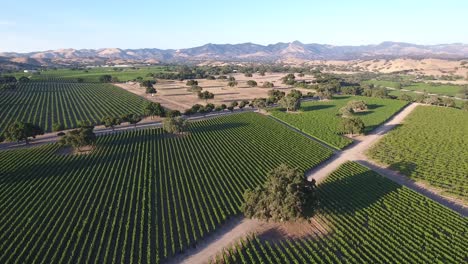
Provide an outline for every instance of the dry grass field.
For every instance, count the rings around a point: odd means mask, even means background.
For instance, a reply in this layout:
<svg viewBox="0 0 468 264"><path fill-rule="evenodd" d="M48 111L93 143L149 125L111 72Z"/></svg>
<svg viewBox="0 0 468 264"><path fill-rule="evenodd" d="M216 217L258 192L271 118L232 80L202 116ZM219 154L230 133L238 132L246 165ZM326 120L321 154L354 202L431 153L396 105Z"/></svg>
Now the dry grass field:
<svg viewBox="0 0 468 264"><path fill-rule="evenodd" d="M268 90L277 89L287 92L294 88L281 83L281 78L288 73L268 73L264 76L260 76L259 74L255 74L251 77L246 77L242 73L231 74L239 84L235 87L227 87L227 80L214 80L198 79L199 86L203 87L203 91L209 91L215 95L214 99L208 100L208 103L212 103L216 105L221 104L228 104L233 101L250 100L261 97L267 97ZM186 81L170 80L160 80L155 86L158 92L153 96L145 94L145 89L140 87L138 83L129 82L116 85L128 91L144 97L149 100L161 103L161 105L169 109L183 111L195 104L206 104L207 102L198 98L197 94L187 91ZM263 83L268 81L274 84L275 88L262 88ZM255 80L259 86L250 88L247 84L248 80ZM301 91L305 94L312 90L302 89L296 89ZM297 80L303 80L302 78L296 77Z"/></svg>

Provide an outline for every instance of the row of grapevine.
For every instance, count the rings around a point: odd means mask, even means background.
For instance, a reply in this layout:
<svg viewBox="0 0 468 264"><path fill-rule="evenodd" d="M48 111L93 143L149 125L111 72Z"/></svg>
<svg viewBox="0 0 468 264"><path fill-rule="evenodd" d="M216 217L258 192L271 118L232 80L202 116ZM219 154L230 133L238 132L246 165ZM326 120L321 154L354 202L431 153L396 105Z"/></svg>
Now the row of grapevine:
<svg viewBox="0 0 468 264"><path fill-rule="evenodd" d="M318 213L313 217L319 222L330 227L329 234L311 234L307 238L270 241L257 237L248 237L232 248L224 251L213 260L214 263L404 263L466 263L468 243L468 220L423 196L397 184L356 163L349 162L344 164L319 186L319 193L322 202Z"/></svg>
<svg viewBox="0 0 468 264"><path fill-rule="evenodd" d="M67 128L71 128L76 126L77 121L82 120L89 120L96 123L105 115L119 116L129 113L141 113L145 99L109 84L90 84L50 82L31 82L20 84L17 89L12 91L8 90L0 91L0 132L4 130L10 123L16 120L35 123L41 126L46 131L52 131L52 124L56 122L63 124Z"/></svg>
<svg viewBox="0 0 468 264"><path fill-rule="evenodd" d="M272 115L277 118L302 131L337 148L343 148L350 144L352 140L342 136L343 132L341 126L341 117L338 116L339 109L344 106L351 100L362 100L366 102L369 109L368 111L354 114L362 119L366 126L365 133L369 132L388 119L405 106L408 103L397 100L374 98L358 96L336 96L332 100L315 102L313 101L302 103L299 114L295 113L293 114L281 111L273 111Z"/></svg>
<svg viewBox="0 0 468 264"><path fill-rule="evenodd" d="M167 135L160 129L152 129L113 134L99 137L95 150L86 155L63 155L57 143L28 149L0 151L0 263L30 263L34 262L63 263L113 262L118 263L158 263L186 249L194 246L229 218L240 213L243 191L263 183L266 172L282 163L287 163L304 171L330 157L331 151L272 120L267 117L253 113L243 113L195 122L191 124L187 135Z"/></svg>
<svg viewBox="0 0 468 264"><path fill-rule="evenodd" d="M375 146L368 152L371 157L382 162L412 178L423 180L434 186L464 199L468 199L468 114L462 110L439 107L430 107L420 106L406 119L404 124L389 133Z"/></svg>

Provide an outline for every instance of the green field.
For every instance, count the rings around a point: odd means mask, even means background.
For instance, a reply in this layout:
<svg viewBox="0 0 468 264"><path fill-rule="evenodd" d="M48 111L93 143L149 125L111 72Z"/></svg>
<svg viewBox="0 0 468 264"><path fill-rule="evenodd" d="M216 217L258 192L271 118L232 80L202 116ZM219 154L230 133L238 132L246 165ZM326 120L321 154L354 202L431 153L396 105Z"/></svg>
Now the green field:
<svg viewBox="0 0 468 264"><path fill-rule="evenodd" d="M74 128L78 120L89 120L96 123L104 116L109 115L120 117L122 114L133 113L142 113L145 99L109 84L73 83L37 82L22 83L14 90L0 90L0 133L12 122L16 120L31 122L39 125L46 131L51 131L53 122L59 122L67 128Z"/></svg>
<svg viewBox="0 0 468 264"><path fill-rule="evenodd" d="M417 83L412 83L408 86L404 86L403 89L414 91L418 91L436 94L442 95L455 96L457 95L462 87L458 85L443 84L429 83L424 83L421 82ZM387 87L396 88L397 86L397 82L387 81L375 80L371 80L367 83L372 83L376 85Z"/></svg>
<svg viewBox="0 0 468 264"><path fill-rule="evenodd" d="M76 82L77 78L82 78L84 82L99 82L99 77L105 74L115 76L121 81L126 81L133 80L139 77L146 79L151 79L151 77L147 77L147 73L154 73L167 71L168 68L163 66L149 66L151 67L130 68L132 67L118 68L115 71L113 67L100 67L74 70L70 69L50 69L46 71L41 71L40 74L26 73L20 72L11 74L18 78L22 76L30 77L34 81L55 81L59 82L63 81L72 82Z"/></svg>
<svg viewBox="0 0 468 264"><path fill-rule="evenodd" d="M332 174L318 188L322 204L320 211L314 218L331 229L328 234L311 235L307 238L275 241L265 241L258 237L244 240L242 245L232 248L229 253L218 256L218 263L364 263L466 263L467 258L468 238L467 230L468 220L446 208L357 164L349 162L345 164Z"/></svg>
<svg viewBox="0 0 468 264"><path fill-rule="evenodd" d="M269 118L255 113L243 113L195 122L190 125L189 134L181 136L164 134L161 129L138 130L98 137L96 149L89 155L65 155L56 153L60 146L53 144L27 149L12 150L0 152L0 254L0 263L110 263L157 263L197 243L231 216L239 214L243 191L263 183L266 172L283 162L304 171L320 163L332 155L331 151Z"/></svg>
<svg viewBox="0 0 468 264"><path fill-rule="evenodd" d="M457 109L438 107L426 107L420 106L409 116L402 125L389 133L373 148L369 152L370 157L382 162L412 178L427 182L450 193L460 196L466 200L468 196L468 113Z"/></svg>
<svg viewBox="0 0 468 264"><path fill-rule="evenodd" d="M281 111L272 111L272 115L277 118L328 144L342 149L353 141L340 135L343 133L340 127L341 122L341 118L337 115L340 108L344 106L350 100L364 100L368 105L369 111L359 113L355 115L359 117L364 121L366 128L366 133L372 130L392 116L408 103L396 100L354 96L339 96L330 101L310 102L303 102L300 109L301 113L288 113Z"/></svg>

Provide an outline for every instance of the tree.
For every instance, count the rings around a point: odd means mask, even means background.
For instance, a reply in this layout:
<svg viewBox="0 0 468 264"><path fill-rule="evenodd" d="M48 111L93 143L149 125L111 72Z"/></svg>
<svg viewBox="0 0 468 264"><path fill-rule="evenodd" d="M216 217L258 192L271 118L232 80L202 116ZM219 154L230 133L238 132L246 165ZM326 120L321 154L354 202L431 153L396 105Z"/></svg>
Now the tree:
<svg viewBox="0 0 468 264"><path fill-rule="evenodd" d="M291 74L288 74L281 79L283 84L290 85L294 85L296 81L295 80L295 75L293 73L289 73Z"/></svg>
<svg viewBox="0 0 468 264"><path fill-rule="evenodd" d="M214 98L214 94L208 91L203 91L205 92L198 92L198 98L201 99L205 100L206 103L209 99L213 99Z"/></svg>
<svg viewBox="0 0 468 264"><path fill-rule="evenodd" d="M287 95L289 96L282 97L278 102L282 107L286 108L286 110L287 112L292 111L296 111L300 106L300 100L295 97L291 96Z"/></svg>
<svg viewBox="0 0 468 264"><path fill-rule="evenodd" d="M251 77L254 75L252 73L248 72L243 75L246 77Z"/></svg>
<svg viewBox="0 0 468 264"><path fill-rule="evenodd" d="M63 146L70 146L77 150L81 152L81 147L94 145L96 140L96 136L93 130L94 127L91 128L87 127L81 127L83 128L76 129L68 132L60 139L59 144Z"/></svg>
<svg viewBox="0 0 468 264"><path fill-rule="evenodd" d="M318 90L317 95L320 99L320 100L327 99L329 100L333 98L333 94L330 90L326 89L324 90L319 91Z"/></svg>
<svg viewBox="0 0 468 264"><path fill-rule="evenodd" d="M341 115L343 117L348 118L346 117L350 117L352 116L354 112L353 109L346 105L346 106L341 107L339 110L339 115Z"/></svg>
<svg viewBox="0 0 468 264"><path fill-rule="evenodd" d="M232 82L236 81L235 77L231 76L229 76L227 80L230 82Z"/></svg>
<svg viewBox="0 0 468 264"><path fill-rule="evenodd" d="M232 106L230 106L226 108L228 109L228 110L232 112L234 111L234 107Z"/></svg>
<svg viewBox="0 0 468 264"><path fill-rule="evenodd" d="M368 110L368 106L367 105L364 101L360 100L350 100L347 104L348 107L354 111L352 112L357 112L364 111Z"/></svg>
<svg viewBox="0 0 468 264"><path fill-rule="evenodd" d="M387 98L388 96L388 90L384 87L379 87L381 88L374 89L372 92L372 96L374 97L383 98Z"/></svg>
<svg viewBox="0 0 468 264"><path fill-rule="evenodd" d="M398 82L398 84L397 82L395 88L401 90L403 86L402 83Z"/></svg>
<svg viewBox="0 0 468 264"><path fill-rule="evenodd" d="M313 210L317 203L316 188L315 181L308 181L298 169L291 168L282 163L280 166L270 171L267 176L267 179L264 185L255 189L247 189L244 195L244 202L241 209L246 217L275 221L288 221L306 217L308 211Z"/></svg>
<svg viewBox="0 0 468 264"><path fill-rule="evenodd" d="M455 100L451 98L444 97L442 100L442 104L443 103L445 107L455 107L456 103L455 105Z"/></svg>
<svg viewBox="0 0 468 264"><path fill-rule="evenodd" d="M119 82L119 78L117 76L113 76L111 79L111 82L114 83L118 83Z"/></svg>
<svg viewBox="0 0 468 264"><path fill-rule="evenodd" d="M186 82L186 86L191 86L198 85L198 81L196 80L189 80Z"/></svg>
<svg viewBox="0 0 468 264"><path fill-rule="evenodd" d="M242 100L239 104L238 106L240 110L241 109L242 109L249 104L249 101L245 100Z"/></svg>
<svg viewBox="0 0 468 264"><path fill-rule="evenodd" d="M234 101L232 102L231 102L230 106L234 108L238 106L239 105L238 101Z"/></svg>
<svg viewBox="0 0 468 264"><path fill-rule="evenodd" d="M434 96L427 97L424 101L424 103L432 105L439 105L441 101L441 100L438 96L432 95Z"/></svg>
<svg viewBox="0 0 468 264"><path fill-rule="evenodd" d="M165 110L161 105L160 103L150 102L148 102L144 107L144 114L147 116L151 116L152 120L154 116L159 116L163 117L165 114Z"/></svg>
<svg viewBox="0 0 468 264"><path fill-rule="evenodd" d="M112 80L112 76L110 75L102 75L99 77L99 81L102 83L110 83Z"/></svg>
<svg viewBox="0 0 468 264"><path fill-rule="evenodd" d="M120 125L122 121L120 120L122 119L110 116L106 116L101 119L101 124L103 124L106 128L111 127L114 132L114 130L116 125Z"/></svg>
<svg viewBox="0 0 468 264"><path fill-rule="evenodd" d="M301 91L294 89L292 89L288 95L289 96L293 97L299 100L303 97L303 95Z"/></svg>
<svg viewBox="0 0 468 264"><path fill-rule="evenodd" d="M12 142L16 141L18 143L23 140L28 144L29 144L29 139L30 137L34 138L38 135L43 135L44 133L43 129L39 126L34 124L16 121L9 125L4 133L4 136L7 141L12 141Z"/></svg>
<svg viewBox="0 0 468 264"><path fill-rule="evenodd" d="M181 112L177 110L168 110L166 116L169 117L176 117L181 115Z"/></svg>
<svg viewBox="0 0 468 264"><path fill-rule="evenodd" d="M464 111L468 111L468 101L465 101L463 104L462 108Z"/></svg>
<svg viewBox="0 0 468 264"><path fill-rule="evenodd" d="M121 121L123 122L127 122L134 125L135 128L136 126L136 124L140 122L142 119L142 117L140 115L136 114L126 114L121 117Z"/></svg>
<svg viewBox="0 0 468 264"><path fill-rule="evenodd" d="M248 86L251 87L256 87L257 86L257 82L253 80L248 80L247 83Z"/></svg>
<svg viewBox="0 0 468 264"><path fill-rule="evenodd" d="M226 84L230 87L234 87L238 85L238 82L236 81L230 81Z"/></svg>
<svg viewBox="0 0 468 264"><path fill-rule="evenodd" d="M252 101L252 105L257 108L259 109L263 109L267 107L267 99L265 98L256 98Z"/></svg>
<svg viewBox="0 0 468 264"><path fill-rule="evenodd" d="M18 80L18 82L23 83L29 82L31 80L29 78L25 76L21 76Z"/></svg>
<svg viewBox="0 0 468 264"><path fill-rule="evenodd" d="M184 132L186 129L188 124L186 119L183 118L179 116L175 117L169 117L164 119L163 122L163 129L168 133L178 134Z"/></svg>
<svg viewBox="0 0 468 264"><path fill-rule="evenodd" d="M56 132L64 130L64 125L58 122L54 122L52 125L52 129L55 133Z"/></svg>
<svg viewBox="0 0 468 264"><path fill-rule="evenodd" d="M285 96L285 92L275 89L268 91L268 95L270 100L275 103L276 103L282 98Z"/></svg>
<svg viewBox="0 0 468 264"><path fill-rule="evenodd" d="M197 93L202 91L203 89L203 88L197 85L193 85L187 88L188 93L189 92L195 92Z"/></svg>
<svg viewBox="0 0 468 264"><path fill-rule="evenodd" d="M410 95L403 93L404 94L400 94L398 98L400 100L411 102L413 101L413 99Z"/></svg>
<svg viewBox="0 0 468 264"><path fill-rule="evenodd" d="M265 88L273 88L274 86L274 84L270 82L267 81L263 83L262 87Z"/></svg>
<svg viewBox="0 0 468 264"><path fill-rule="evenodd" d="M360 134L364 132L365 127L364 123L360 118L356 117L351 117L353 118L346 118L342 119L342 128L345 133L350 134L352 136L356 134Z"/></svg>

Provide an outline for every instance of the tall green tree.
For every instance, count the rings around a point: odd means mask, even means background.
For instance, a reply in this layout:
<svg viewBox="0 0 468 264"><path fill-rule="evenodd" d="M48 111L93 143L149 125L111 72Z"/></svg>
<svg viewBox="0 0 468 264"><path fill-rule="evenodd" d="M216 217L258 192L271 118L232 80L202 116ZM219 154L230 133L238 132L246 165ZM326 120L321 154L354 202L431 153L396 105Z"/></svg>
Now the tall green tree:
<svg viewBox="0 0 468 264"><path fill-rule="evenodd" d="M19 143L19 142L24 140L28 145L29 143L29 138L36 138L37 135L43 135L44 133L43 129L39 126L34 124L16 121L9 125L4 133L4 136L7 141L10 141Z"/></svg>
<svg viewBox="0 0 468 264"><path fill-rule="evenodd" d="M87 127L81 127L81 128L69 131L60 139L59 144L63 146L70 146L77 150L81 153L81 148L87 146L92 146L95 144L96 140L96 136L94 132L93 133L93 128Z"/></svg>
<svg viewBox="0 0 468 264"><path fill-rule="evenodd" d="M295 97L291 96L287 95L289 96L282 97L278 102L281 106L285 108L287 112L291 111L295 111L299 109L300 107L300 103L301 101Z"/></svg>
<svg viewBox="0 0 468 264"><path fill-rule="evenodd" d="M116 126L121 124L122 120L119 118L110 116L106 116L101 119L101 124L103 124L106 128L111 127L114 132L115 126Z"/></svg>
<svg viewBox="0 0 468 264"><path fill-rule="evenodd" d="M263 186L253 189L248 189L244 194L244 202L241 208L245 216L249 218L254 218L279 222L294 220L305 217L313 210L317 203L316 186L314 181L309 182L299 170L291 168L284 164L279 166L268 173L266 182Z"/></svg>
<svg viewBox="0 0 468 264"><path fill-rule="evenodd" d="M357 117L353 117L349 118L343 118L342 121L342 128L344 133L349 134L352 136L359 134L361 134L364 132L365 126L364 122L359 118Z"/></svg>
<svg viewBox="0 0 468 264"><path fill-rule="evenodd" d="M143 109L145 115L147 116L151 116L152 120L154 116L159 116L163 117L165 114L165 110L161 105L160 103L150 102L146 104Z"/></svg>
<svg viewBox="0 0 468 264"><path fill-rule="evenodd" d="M168 133L178 134L184 132L187 128L188 124L187 120L182 117L178 116L176 117L168 117L163 120L163 129Z"/></svg>

